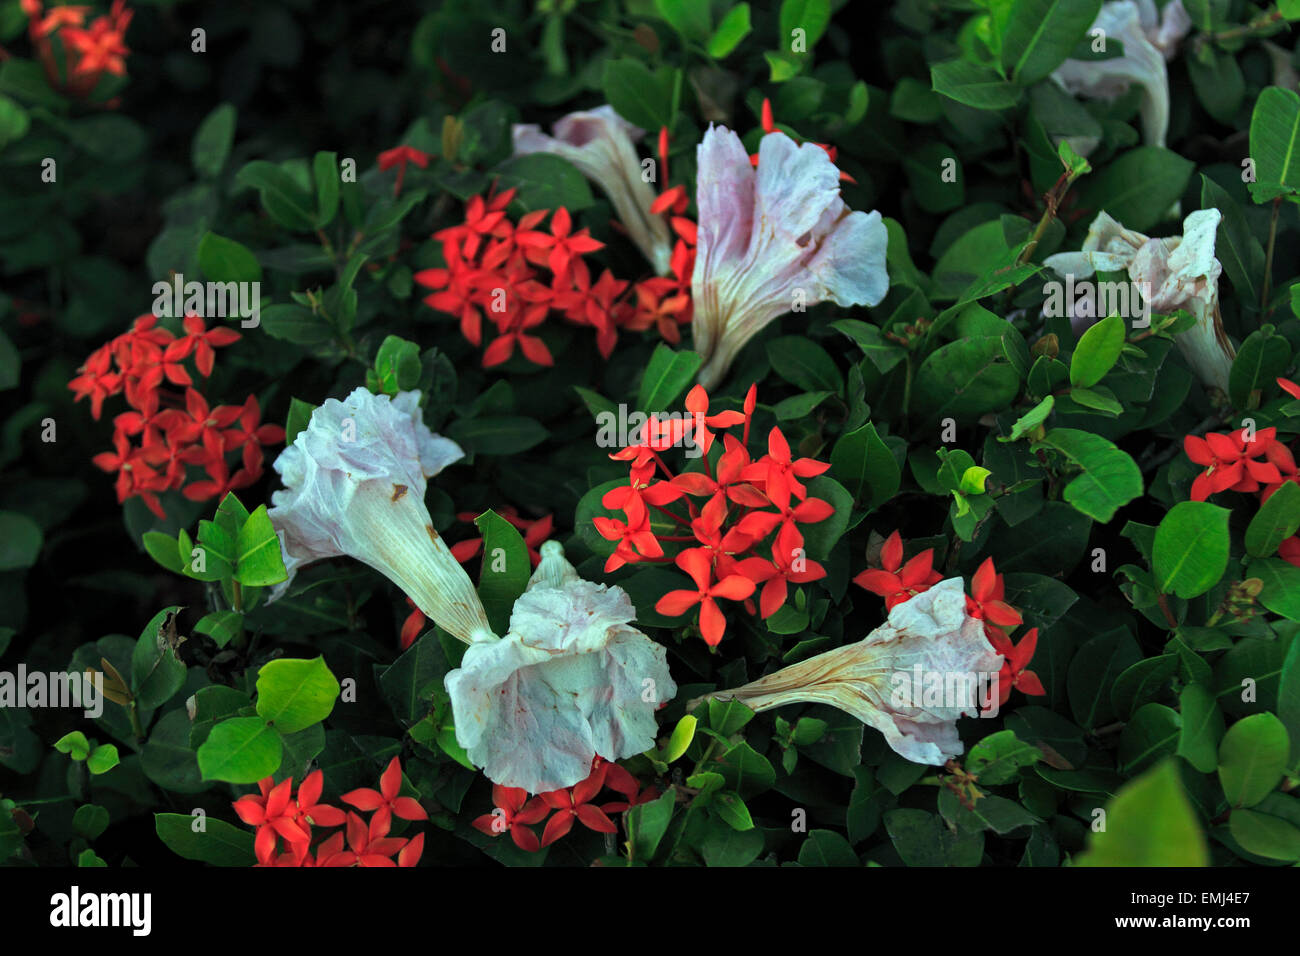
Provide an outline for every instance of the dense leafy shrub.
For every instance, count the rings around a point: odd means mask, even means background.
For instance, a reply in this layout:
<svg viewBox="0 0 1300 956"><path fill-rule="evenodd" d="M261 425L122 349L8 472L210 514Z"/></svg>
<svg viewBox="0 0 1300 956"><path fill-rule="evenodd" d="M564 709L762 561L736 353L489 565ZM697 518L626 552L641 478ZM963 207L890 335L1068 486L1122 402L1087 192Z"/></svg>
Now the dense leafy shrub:
<svg viewBox="0 0 1300 956"><path fill-rule="evenodd" d="M1209 0L897 2L627 0L348 5L175 3L99 9L0 1L0 467L0 860L7 864L468 865L1275 865L1300 861L1300 518L1297 255L1297 4ZM102 712L32 694L57 673L90 674L103 690Z"/></svg>

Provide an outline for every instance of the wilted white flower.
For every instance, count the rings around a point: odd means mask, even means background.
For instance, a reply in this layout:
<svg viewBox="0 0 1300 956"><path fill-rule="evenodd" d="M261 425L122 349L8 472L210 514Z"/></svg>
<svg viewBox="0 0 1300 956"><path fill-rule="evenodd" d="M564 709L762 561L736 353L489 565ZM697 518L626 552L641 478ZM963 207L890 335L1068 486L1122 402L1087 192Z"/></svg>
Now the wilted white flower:
<svg viewBox="0 0 1300 956"><path fill-rule="evenodd" d="M1155 240L1126 228L1103 211L1093 220L1081 252L1056 254L1047 258L1044 263L1059 274L1085 278L1097 271L1127 271L1132 282L1145 291L1149 308L1157 312L1168 313L1183 308L1196 317L1196 325L1176 336L1175 342L1203 384L1226 391L1235 351L1224 329L1218 306L1218 281L1222 268L1215 255L1215 240L1222 213L1213 208L1194 212L1184 218L1184 235Z"/></svg>
<svg viewBox="0 0 1300 956"><path fill-rule="evenodd" d="M606 193L629 236L650 262L658 275L667 272L672 254L672 245L667 225L661 215L651 213L650 209L656 198L655 190L642 178L642 167L632 143L644 132L621 118L612 106L604 105L592 110L568 114L554 124L552 136L546 136L536 124L516 124L512 131L515 155L550 152L569 161Z"/></svg>
<svg viewBox="0 0 1300 956"><path fill-rule="evenodd" d="M1051 74L1071 95L1110 100L1124 95L1135 82L1143 88L1140 109L1143 122L1144 141L1149 145L1164 146L1169 123L1170 97L1166 63L1176 52L1178 44L1190 29L1191 22L1180 0L1172 0L1158 13L1153 0L1115 0L1104 4L1089 32L1102 29L1106 41L1118 40L1123 48L1122 56L1093 61L1067 59ZM1075 149L1085 155L1097 144L1073 141Z"/></svg>
<svg viewBox="0 0 1300 956"><path fill-rule="evenodd" d="M892 609L886 622L861 641L800 661L741 687L715 692L706 697L740 701L757 712L796 702L829 704L850 714L883 734L893 751L914 762L941 765L964 750L954 725L960 716L977 714L980 701L976 690L981 681L993 685L1003 662L985 638L982 622L968 615L962 579L951 577ZM952 692L936 703L925 693L912 693L913 677L917 673L940 680ZM995 688L990 700L998 700Z"/></svg>
<svg viewBox="0 0 1300 956"><path fill-rule="evenodd" d="M761 140L756 172L739 137L731 129L710 126L698 148L697 201L699 216L697 250L692 284L694 348L704 360L697 381L711 389L727 372L736 353L769 322L788 312L829 300L842 306L878 304L886 295L889 282L886 267L887 231L878 212L850 211L839 195L839 172L823 148L813 143L798 145L784 133L771 133Z"/></svg>
<svg viewBox="0 0 1300 956"><path fill-rule="evenodd" d="M571 786L589 776L595 755L614 761L641 753L655 745L657 706L674 698L677 689L668 671L665 648L628 624L635 620L635 609L625 591L580 579L557 541L547 541L541 548L542 560L513 609L507 636L474 643L466 650L460 667L447 674L444 683L451 699L457 741L494 783L538 793Z"/></svg>
<svg viewBox="0 0 1300 956"><path fill-rule="evenodd" d="M342 402L330 398L313 411L309 424L273 463L286 488L273 494L269 516L280 537L285 565L291 580L299 566L324 558L346 555L371 566L397 584L428 617L464 642L491 636L491 628L471 580L434 529L424 499L428 479L464 455L453 441L434 434L423 424L416 391L402 392L392 399L358 387Z"/></svg>

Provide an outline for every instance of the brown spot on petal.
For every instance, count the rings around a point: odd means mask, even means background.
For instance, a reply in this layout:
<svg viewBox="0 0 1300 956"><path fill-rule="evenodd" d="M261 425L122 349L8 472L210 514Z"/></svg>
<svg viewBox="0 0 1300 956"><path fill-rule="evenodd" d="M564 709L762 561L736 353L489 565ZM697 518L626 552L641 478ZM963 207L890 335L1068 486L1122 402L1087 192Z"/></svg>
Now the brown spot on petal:
<svg viewBox="0 0 1300 956"><path fill-rule="evenodd" d="M431 539L435 544L440 540L438 534L431 524L427 524L426 528Z"/></svg>
<svg viewBox="0 0 1300 956"><path fill-rule="evenodd" d="M392 502L397 502L402 496L406 494L408 490L408 486L401 484L394 484L393 489Z"/></svg>

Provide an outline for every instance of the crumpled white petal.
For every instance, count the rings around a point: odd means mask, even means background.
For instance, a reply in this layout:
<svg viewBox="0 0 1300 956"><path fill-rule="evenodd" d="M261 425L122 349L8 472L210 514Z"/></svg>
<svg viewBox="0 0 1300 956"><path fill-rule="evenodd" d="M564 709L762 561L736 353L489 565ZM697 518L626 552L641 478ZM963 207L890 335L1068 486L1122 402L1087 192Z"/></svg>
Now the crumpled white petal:
<svg viewBox="0 0 1300 956"><path fill-rule="evenodd" d="M757 712L794 702L818 702L839 708L882 733L891 749L913 762L940 765L964 750L955 727L957 718L979 712L978 681L993 685L1003 661L985 638L982 622L968 615L962 579L949 578L894 608L885 624L871 632L864 640L798 662L743 686L706 695L713 698L739 700ZM947 679L951 674L967 678L966 682L952 682L957 696L932 703L923 689L913 697L912 676L917 673Z"/></svg>
<svg viewBox="0 0 1300 956"><path fill-rule="evenodd" d="M736 353L765 325L794 308L799 289L802 308L831 300L842 306L879 304L889 290L886 257L888 236L879 212L850 211L839 196L839 172L822 148L812 143L797 144L785 134L772 133L761 139L757 173L751 166L739 136L724 127L710 126L698 148L697 201L699 212L697 250L692 284L694 348L704 360L697 380L709 389L725 375Z"/></svg>
<svg viewBox="0 0 1300 956"><path fill-rule="evenodd" d="M654 190L642 177L642 167L632 144L643 132L625 120L609 104L595 109L568 114L555 123L552 136L546 136L536 124L516 124L512 131L515 155L545 152L560 156L570 162L605 192L629 235L659 274L668 272L673 245L663 216L650 213L650 208L656 198Z"/></svg>
<svg viewBox="0 0 1300 956"><path fill-rule="evenodd" d="M1089 32L1103 30L1107 39L1117 39L1123 46L1123 56L1098 61L1066 60L1052 74L1053 79L1073 95L1109 100L1124 95L1134 83L1142 87L1141 110L1144 140L1149 145L1164 146L1169 123L1170 97L1166 61L1173 56L1181 39L1190 29L1190 20L1180 0L1172 0L1158 16L1153 0L1113 0L1104 4Z"/></svg>
<svg viewBox="0 0 1300 956"><path fill-rule="evenodd" d="M423 424L416 391L400 393L393 399L358 386L343 402L330 398L313 411L309 424L273 463L286 488L274 493L268 514L279 536L289 580L278 586L271 599L283 595L299 566L324 558L346 555L368 564L395 582L431 619L464 641L483 631L490 634L483 608L467 575L438 536L423 501L428 479L464 456L457 443L433 433Z"/></svg>
<svg viewBox="0 0 1300 956"><path fill-rule="evenodd" d="M1222 269L1215 255L1215 243L1221 212L1213 208L1193 212L1184 219L1182 236L1154 239L1127 229L1103 211L1094 219L1080 253L1060 253L1046 258L1044 264L1059 274L1085 278L1095 270L1114 271L1125 270L1147 298L1151 310L1168 314L1182 307L1196 317L1196 325L1176 336L1175 342L1202 383L1226 392L1235 351L1224 330L1218 306L1218 282Z"/></svg>
<svg viewBox="0 0 1300 956"><path fill-rule="evenodd" d="M594 756L616 761L653 748L657 729L655 709L675 696L677 689L666 664L666 649L630 625L635 619L635 609L625 591L580 579L565 558L560 543L549 540L541 547L542 561L513 610L508 633L504 638L473 643L466 651L460 667L448 673L444 681L451 700L457 739L472 761L495 783L539 793L571 786L589 776Z"/></svg>

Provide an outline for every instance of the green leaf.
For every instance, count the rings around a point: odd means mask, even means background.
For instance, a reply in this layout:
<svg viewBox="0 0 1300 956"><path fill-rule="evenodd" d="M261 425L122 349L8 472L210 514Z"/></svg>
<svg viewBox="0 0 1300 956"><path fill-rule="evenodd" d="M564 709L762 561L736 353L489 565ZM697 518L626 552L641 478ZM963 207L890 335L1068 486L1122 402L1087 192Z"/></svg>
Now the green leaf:
<svg viewBox="0 0 1300 956"><path fill-rule="evenodd" d="M1247 337L1238 351L1231 368L1229 378L1229 394L1234 406L1240 409L1252 408L1259 403L1256 392L1272 386L1277 377L1287 370L1291 357L1291 348L1287 339L1276 332L1272 324L1265 324Z"/></svg>
<svg viewBox="0 0 1300 956"><path fill-rule="evenodd" d="M142 534L142 542L145 549L156 562L166 569L180 575L184 566L179 555L177 540L169 535L154 531L149 531Z"/></svg>
<svg viewBox="0 0 1300 956"><path fill-rule="evenodd" d="M229 156L233 142L237 118L237 109L229 103L222 103L210 112L198 127L193 140L191 150L192 163L196 172L201 179L214 179L219 176Z"/></svg>
<svg viewBox="0 0 1300 956"><path fill-rule="evenodd" d="M1009 442L1017 440L1035 429L1044 422L1051 413L1055 404L1054 396L1049 395L1044 398L1031 410L1016 420L1009 435L996 437L999 442Z"/></svg>
<svg viewBox="0 0 1300 956"><path fill-rule="evenodd" d="M510 615L515 602L525 589L532 572L528 549L519 531L512 525L490 509L474 520L483 537L483 554L478 591L494 631L504 635L508 630Z"/></svg>
<svg viewBox="0 0 1300 956"><path fill-rule="evenodd" d="M972 747L965 761L965 769L976 776L981 785L998 785L1007 783L1017 778L1020 769L1033 764L1042 758L1042 752L1036 747L1019 739L1012 730L1003 730L985 737Z"/></svg>
<svg viewBox="0 0 1300 956"><path fill-rule="evenodd" d="M285 443L286 447L293 444L297 435L309 426L312 413L317 406L296 398L292 398L285 428L286 432Z"/></svg>
<svg viewBox="0 0 1300 956"><path fill-rule="evenodd" d="M1120 720L1128 720L1140 706L1157 696L1179 670L1179 657L1175 654L1166 654L1138 661L1119 674L1111 688L1111 702L1117 716Z"/></svg>
<svg viewBox="0 0 1300 956"><path fill-rule="evenodd" d="M1047 77L1069 56L1072 49L1085 35L1101 8L1101 0L1013 0L1001 41L1001 62L1004 70L1015 81L1027 87Z"/></svg>
<svg viewBox="0 0 1300 956"><path fill-rule="evenodd" d="M1264 712L1241 718L1229 728L1219 746L1218 775L1226 798L1233 807L1251 807L1263 800L1279 783L1286 769L1290 747L1286 726L1272 713Z"/></svg>
<svg viewBox="0 0 1300 956"><path fill-rule="evenodd" d="M500 180L502 188L514 188L518 191L512 204L527 212L545 209L554 210L563 207L573 213L590 207L595 200L587 181L576 167L562 157L541 153L512 156L498 165L495 171Z"/></svg>
<svg viewBox="0 0 1300 956"><path fill-rule="evenodd" d="M964 105L983 110L1001 110L1015 106L1022 96L1023 89L1019 84L1010 82L991 68L959 58L935 64L931 68L932 87L934 91Z"/></svg>
<svg viewBox="0 0 1300 956"><path fill-rule="evenodd" d="M155 829L160 839L174 852L181 857L223 867L250 867L257 861L254 852L254 833L216 818L197 818L187 814L155 813Z"/></svg>
<svg viewBox="0 0 1300 956"><path fill-rule="evenodd" d="M977 866L983 853L984 839L982 832L968 833L953 833L938 815L919 809L894 809L884 814L885 827L895 848L905 865L912 867L941 866Z"/></svg>
<svg viewBox="0 0 1300 956"><path fill-rule="evenodd" d="M844 389L843 379L833 359L822 347L802 336L783 336L766 342L766 352L774 371L783 379L806 391L826 390L840 395Z"/></svg>
<svg viewBox="0 0 1300 956"><path fill-rule="evenodd" d="M1080 183L1079 202L1092 209L1103 209L1131 230L1146 232L1161 221L1172 204L1183 195L1195 164L1170 150L1155 146L1141 146L1126 152L1106 164Z"/></svg>
<svg viewBox="0 0 1300 956"><path fill-rule="evenodd" d="M138 707L147 710L156 708L170 699L183 687L186 676L186 668L166 638L169 625L174 631L172 620L181 608L171 606L157 613L144 627L135 645L131 665L131 683Z"/></svg>
<svg viewBox="0 0 1300 956"><path fill-rule="evenodd" d="M1224 189L1202 173L1201 205L1203 209L1218 208L1223 216L1216 236L1215 255L1220 260L1242 305L1259 303L1261 292L1260 285L1264 271L1265 253L1260 241L1251 230L1241 207Z"/></svg>
<svg viewBox="0 0 1300 956"><path fill-rule="evenodd" d="M288 229L295 231L307 232L314 229L315 209L314 199L289 173L274 163L259 160L246 163L236 175L236 184L257 189L263 207L276 222Z"/></svg>
<svg viewBox="0 0 1300 956"><path fill-rule="evenodd" d="M824 829L815 829L808 832L799 850L798 862L801 866L812 867L860 867L861 863L849 842L837 832Z"/></svg>
<svg viewBox="0 0 1300 956"><path fill-rule="evenodd" d="M1281 559L1270 558L1252 561L1249 566L1250 575L1260 579L1264 586L1257 600L1267 609L1292 621L1300 622L1300 569Z"/></svg>
<svg viewBox="0 0 1300 956"><path fill-rule="evenodd" d="M72 731L60 738L53 746L58 752L66 754L76 761L84 761L90 753L90 745L84 734L79 731Z"/></svg>
<svg viewBox="0 0 1300 956"><path fill-rule="evenodd" d="M714 795L711 805L721 819L734 829L740 831L748 830L754 828L754 823L747 807L742 799L736 794L729 791L723 791Z"/></svg>
<svg viewBox="0 0 1300 956"><path fill-rule="evenodd" d="M880 438L873 424L869 422L856 430L841 436L833 448L830 460L833 474L860 505L873 510L883 505L897 493L901 483L901 470L889 448Z"/></svg>
<svg viewBox="0 0 1300 956"><path fill-rule="evenodd" d="M1294 775L1300 772L1300 641L1293 638L1282 668L1279 685L1277 715L1287 730L1290 746L1288 765Z"/></svg>
<svg viewBox="0 0 1300 956"><path fill-rule="evenodd" d="M1265 501L1250 522L1245 534L1246 552L1253 557L1268 557L1275 554L1281 542L1295 534L1300 527L1300 487L1293 482L1285 482Z"/></svg>
<svg viewBox="0 0 1300 956"><path fill-rule="evenodd" d="M194 632L209 636L219 647L223 648L237 636L243 621L243 614L233 610L222 610L207 614L194 625Z"/></svg>
<svg viewBox="0 0 1300 956"><path fill-rule="evenodd" d="M379 387L375 389L391 396L401 391L410 390L416 386L423 372L419 346L415 343L394 335L387 335L377 353L373 370Z"/></svg>
<svg viewBox="0 0 1300 956"><path fill-rule="evenodd" d="M792 50L796 29L803 32L804 49L810 52L828 27L831 15L830 0L783 0L780 8L778 45L782 50Z"/></svg>
<svg viewBox="0 0 1300 956"><path fill-rule="evenodd" d="M202 779L250 784L273 775L279 768L284 754L280 736L261 716L229 718L216 724L196 752Z"/></svg>
<svg viewBox="0 0 1300 956"><path fill-rule="evenodd" d="M241 524L236 541L236 559L235 578L242 584L248 586L267 586L285 581L288 576L283 561L279 539L270 519L265 505L261 505Z"/></svg>
<svg viewBox="0 0 1300 956"><path fill-rule="evenodd" d="M332 222L338 212L340 181L340 175L337 157L335 152L318 151L313 158L313 177L316 188L316 213L315 224L318 228L322 228Z"/></svg>
<svg viewBox="0 0 1300 956"><path fill-rule="evenodd" d="M625 58L607 60L604 70L602 86L606 101L627 121L645 130L657 130L664 126L671 126L673 115L673 84L670 78L652 73L640 60Z"/></svg>
<svg viewBox="0 0 1300 956"><path fill-rule="evenodd" d="M626 815L626 823L634 858L647 861L653 858L664 835L671 821L676 801L677 794L675 789L671 788L655 800L631 808Z"/></svg>
<svg viewBox="0 0 1300 956"><path fill-rule="evenodd" d="M1070 372L1070 384L1075 387L1090 388L1098 383L1115 364L1119 357L1125 341L1125 322L1120 316L1111 316L1098 322L1086 330L1080 339L1071 359Z"/></svg>
<svg viewBox="0 0 1300 956"><path fill-rule="evenodd" d="M665 763L671 763L680 758L689 747L694 737L698 721L694 715L686 714L679 720L663 750L663 759Z"/></svg>
<svg viewBox="0 0 1300 956"><path fill-rule="evenodd" d="M9 143L22 139L26 134L30 126L30 120L28 112L19 104L8 96L0 95L0 151Z"/></svg>
<svg viewBox="0 0 1300 956"><path fill-rule="evenodd" d="M1182 691L1179 698L1182 724L1176 753L1202 773L1211 773L1216 769L1218 762L1218 747L1224 732L1224 718L1217 705L1214 695L1201 684L1188 684Z"/></svg>
<svg viewBox="0 0 1300 956"><path fill-rule="evenodd" d="M1117 768L1122 774L1129 775L1141 772L1163 757L1173 754L1176 749L1181 730L1181 717L1175 710L1161 704L1149 703L1139 708L1127 722L1121 734L1117 755Z"/></svg>
<svg viewBox="0 0 1300 956"><path fill-rule="evenodd" d="M1300 828L1276 816L1245 809L1235 809L1229 817L1229 829L1234 839L1248 852L1265 858L1289 861L1300 861Z"/></svg>
<svg viewBox="0 0 1300 956"><path fill-rule="evenodd" d="M709 55L716 59L722 59L728 56L751 31L750 7L748 3L740 3L730 9L720 22L707 46Z"/></svg>
<svg viewBox="0 0 1300 956"><path fill-rule="evenodd" d="M77 808L72 821L73 828L77 833L88 841L92 841L98 838L108 826L110 819L108 809L91 803ZM0 814L5 811L0 807Z"/></svg>
<svg viewBox="0 0 1300 956"><path fill-rule="evenodd" d="M775 782L776 775L771 763L743 741L731 747L717 762L717 768L722 774L729 788L746 798L769 790Z"/></svg>
<svg viewBox="0 0 1300 956"><path fill-rule="evenodd" d="M500 456L517 454L534 447L544 441L549 435L548 430L537 421L529 417L501 415L458 419L447 427L447 434L468 452Z"/></svg>
<svg viewBox="0 0 1300 956"><path fill-rule="evenodd" d="M1059 453L1082 471L1066 485L1063 493L1064 499L1082 513L1098 521L1109 522L1119 508L1141 495L1144 490L1141 471L1131 457L1106 439L1094 434L1074 429L1056 428L1048 432L1043 440L1031 447L1035 452L1042 448L1049 448Z"/></svg>
<svg viewBox="0 0 1300 956"><path fill-rule="evenodd" d="M700 844L700 853L708 867L741 867L748 866L762 853L765 843L764 832L756 828L740 832L719 822L712 826Z"/></svg>
<svg viewBox="0 0 1300 956"><path fill-rule="evenodd" d="M645 413L668 412L693 381L701 363L700 356L696 352L675 350L660 342L652 355L638 389L637 408Z"/></svg>
<svg viewBox="0 0 1300 956"><path fill-rule="evenodd" d="M685 39L698 42L702 42L708 38L711 31L711 12L707 3L700 3L695 0L655 0L655 6L660 15Z"/></svg>
<svg viewBox="0 0 1300 956"><path fill-rule="evenodd" d="M1247 184L1255 203L1263 203L1280 196L1293 196L1300 192L1300 151L1296 148L1300 135L1300 96L1295 91L1270 85L1261 91L1253 109L1249 134L1250 156L1255 162L1255 181Z"/></svg>
<svg viewBox="0 0 1300 956"><path fill-rule="evenodd" d="M257 679L257 712L264 721L283 734L293 734L325 719L333 709L340 690L339 684L321 656L310 660L282 658L271 661L262 666Z"/></svg>
<svg viewBox="0 0 1300 956"><path fill-rule="evenodd" d="M733 700L720 700L711 698L708 703L709 728L725 738L738 732L755 716L755 712L741 702Z"/></svg>
<svg viewBox="0 0 1300 956"><path fill-rule="evenodd" d="M305 346L317 345L334 338L335 330L324 316L313 313L310 309L294 303L282 303L264 307L261 311L261 328L273 338Z"/></svg>
<svg viewBox="0 0 1300 956"><path fill-rule="evenodd" d="M1230 513L1227 509L1205 502L1184 501L1177 504L1163 517L1156 531L1153 548L1152 563L1157 589L1187 599L1204 594L1216 585L1226 571L1230 546L1229 521Z"/></svg>
<svg viewBox="0 0 1300 956"><path fill-rule="evenodd" d="M116 746L112 744L102 744L92 749L86 759L87 768L92 775L101 775L106 773L118 766L120 762L120 757Z"/></svg>
<svg viewBox="0 0 1300 956"><path fill-rule="evenodd" d="M207 279L214 282L250 282L261 281L262 269L253 253L239 242L222 237L209 231L201 238L198 249L198 262Z"/></svg>
<svg viewBox="0 0 1300 956"><path fill-rule="evenodd" d="M960 424L972 423L985 413L1004 409L1014 401L1021 385L1021 375L1009 361L1000 336L981 336L961 339L941 346L925 358L917 372L912 391L912 400L917 411L933 422L951 416Z"/></svg>
<svg viewBox="0 0 1300 956"><path fill-rule="evenodd" d="M1091 835L1088 848L1074 858L1074 865L1091 867L1138 866L1205 866L1210 862L1205 840L1194 809L1181 784L1176 760L1168 759L1124 785L1106 807L1106 828Z"/></svg>
<svg viewBox="0 0 1300 956"><path fill-rule="evenodd" d="M43 544L43 534L40 527L29 518L16 512L0 511L0 572L24 569L32 566L36 562Z"/></svg>

